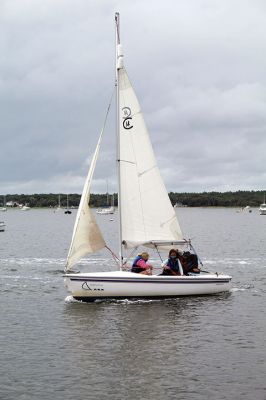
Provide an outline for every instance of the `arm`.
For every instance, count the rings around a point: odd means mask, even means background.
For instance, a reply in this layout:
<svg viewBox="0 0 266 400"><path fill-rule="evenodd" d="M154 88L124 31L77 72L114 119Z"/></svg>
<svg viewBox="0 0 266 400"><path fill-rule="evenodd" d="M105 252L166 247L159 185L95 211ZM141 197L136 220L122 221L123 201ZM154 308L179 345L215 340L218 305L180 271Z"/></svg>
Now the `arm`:
<svg viewBox="0 0 266 400"><path fill-rule="evenodd" d="M179 260L177 258L176 263L176 265L173 265L173 266L167 262L164 268L165 269L167 269L171 271L172 275L177 275L175 276L183 275L183 272L181 264Z"/></svg>
<svg viewBox="0 0 266 400"><path fill-rule="evenodd" d="M169 265L168 266L169 259L166 259L162 264L163 269L165 270L172 271L170 272L174 275L177 275L174 270L173 271Z"/></svg>

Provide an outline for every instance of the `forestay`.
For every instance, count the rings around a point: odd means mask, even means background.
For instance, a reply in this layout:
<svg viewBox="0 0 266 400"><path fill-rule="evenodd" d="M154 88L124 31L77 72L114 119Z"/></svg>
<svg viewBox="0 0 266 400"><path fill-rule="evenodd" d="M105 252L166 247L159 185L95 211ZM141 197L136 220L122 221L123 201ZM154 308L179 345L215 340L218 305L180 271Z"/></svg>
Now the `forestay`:
<svg viewBox="0 0 266 400"><path fill-rule="evenodd" d="M122 232L121 237L125 247L132 247L154 241L176 241L183 240L183 236L178 221L159 171L140 106L125 69L123 65L123 58L121 46L118 46L118 75L119 119L119 133L120 187L121 227Z"/></svg>

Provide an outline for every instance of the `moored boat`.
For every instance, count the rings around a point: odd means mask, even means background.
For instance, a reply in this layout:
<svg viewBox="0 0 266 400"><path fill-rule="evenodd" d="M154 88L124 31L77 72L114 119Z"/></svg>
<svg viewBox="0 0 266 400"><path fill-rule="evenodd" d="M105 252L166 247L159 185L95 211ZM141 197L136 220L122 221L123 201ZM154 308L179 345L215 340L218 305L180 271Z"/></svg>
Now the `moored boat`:
<svg viewBox="0 0 266 400"><path fill-rule="evenodd" d="M264 203L262 204L261 204L259 209L260 215L266 215L266 204Z"/></svg>
<svg viewBox="0 0 266 400"><path fill-rule="evenodd" d="M25 205L23 206L21 206L20 210L23 211L29 211L31 208L29 206Z"/></svg>
<svg viewBox="0 0 266 400"><path fill-rule="evenodd" d="M3 202L3 206L0 207L0 211L4 212L7 211L6 202L6 198L7 197L3 196L3 200L4 198Z"/></svg>
<svg viewBox="0 0 266 400"><path fill-rule="evenodd" d="M260 215L266 215L266 207L265 198L265 194L264 197L264 202L260 205L259 210Z"/></svg>
<svg viewBox="0 0 266 400"><path fill-rule="evenodd" d="M111 207L104 207L96 210L96 213L102 215L114 214L115 210L113 206L109 206Z"/></svg>

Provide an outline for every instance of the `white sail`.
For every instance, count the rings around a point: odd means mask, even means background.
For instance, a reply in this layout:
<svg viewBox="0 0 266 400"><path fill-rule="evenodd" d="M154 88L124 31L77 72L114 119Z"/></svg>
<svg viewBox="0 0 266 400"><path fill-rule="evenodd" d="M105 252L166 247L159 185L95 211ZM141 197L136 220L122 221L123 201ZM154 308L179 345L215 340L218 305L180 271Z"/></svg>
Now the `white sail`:
<svg viewBox="0 0 266 400"><path fill-rule="evenodd" d="M123 58L121 46L118 46L118 59L117 63L118 73L119 95L119 134L120 150L119 154L120 164L120 196L122 240L126 247L131 247L141 244L147 245L150 241L170 242L183 240L182 233L174 210L172 206L158 168L143 116L141 112L140 106L125 69L123 65Z"/></svg>
<svg viewBox="0 0 266 400"><path fill-rule="evenodd" d="M70 270L74 264L75 264L83 257L88 254L93 253L105 247L105 242L96 221L94 216L89 207L89 203L91 183L95 168L99 152L103 130L102 130L93 156L87 178L84 187L77 214L73 232L72 239L67 259L65 270Z"/></svg>

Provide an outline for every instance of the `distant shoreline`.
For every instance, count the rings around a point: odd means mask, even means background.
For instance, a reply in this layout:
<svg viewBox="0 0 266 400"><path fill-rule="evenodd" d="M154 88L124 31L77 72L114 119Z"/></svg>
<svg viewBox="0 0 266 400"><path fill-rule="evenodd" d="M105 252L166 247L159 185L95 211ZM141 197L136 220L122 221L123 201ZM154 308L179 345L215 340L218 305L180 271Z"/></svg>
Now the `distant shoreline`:
<svg viewBox="0 0 266 400"><path fill-rule="evenodd" d="M169 197L173 206L176 205L177 208L184 207L226 207L230 208L257 207L263 203L265 190L259 191L247 191L225 192L212 192L190 193L184 193L170 192ZM26 205L32 208L56 208L59 204L63 208L67 208L67 195L68 197L68 208L72 207L77 208L80 202L81 194L75 194L51 193L49 194L12 194L0 195L0 207L4 205L10 206L11 203L16 206L21 205ZM90 199L90 205L93 209L110 205L111 196L114 196L114 205L117 206L117 193L112 194L91 194ZM151 198L151 202L157 200Z"/></svg>

